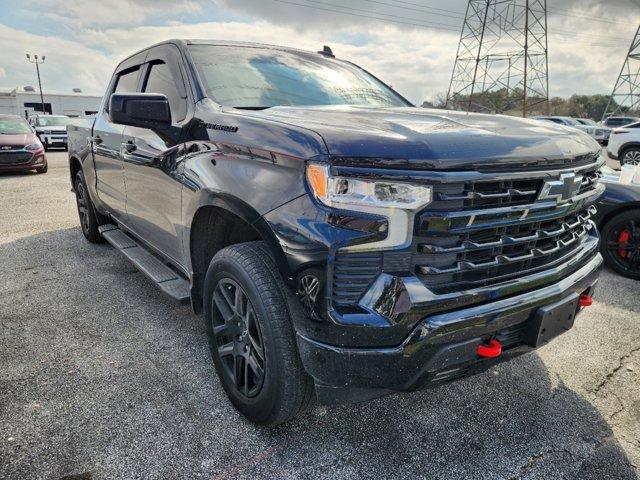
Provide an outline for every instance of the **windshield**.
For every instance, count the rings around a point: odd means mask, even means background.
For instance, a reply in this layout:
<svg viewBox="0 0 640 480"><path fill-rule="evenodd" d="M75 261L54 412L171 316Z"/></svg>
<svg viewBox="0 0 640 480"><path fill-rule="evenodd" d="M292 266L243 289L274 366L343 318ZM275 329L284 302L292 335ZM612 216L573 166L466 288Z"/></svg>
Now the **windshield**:
<svg viewBox="0 0 640 480"><path fill-rule="evenodd" d="M0 117L0 134L27 134L32 132L28 124L22 119L18 117Z"/></svg>
<svg viewBox="0 0 640 480"><path fill-rule="evenodd" d="M620 126L624 126L634 122L638 120L637 119L630 117L610 117L605 120L605 124L608 126L612 126L615 127Z"/></svg>
<svg viewBox="0 0 640 480"><path fill-rule="evenodd" d="M372 76L352 65L316 54L302 52L284 51L268 48L203 45L191 45L190 50L208 96L222 105L240 108L266 108L274 106L352 105L386 107L408 105L401 97Z"/></svg>
<svg viewBox="0 0 640 480"><path fill-rule="evenodd" d="M566 123L566 124L574 126L577 125L582 125L578 121L572 118L567 117L563 117L563 119Z"/></svg>
<svg viewBox="0 0 640 480"><path fill-rule="evenodd" d="M44 126L42 127L51 126L65 126L69 124L71 120L69 117L63 116L48 116L44 117L38 117L35 124L38 126Z"/></svg>

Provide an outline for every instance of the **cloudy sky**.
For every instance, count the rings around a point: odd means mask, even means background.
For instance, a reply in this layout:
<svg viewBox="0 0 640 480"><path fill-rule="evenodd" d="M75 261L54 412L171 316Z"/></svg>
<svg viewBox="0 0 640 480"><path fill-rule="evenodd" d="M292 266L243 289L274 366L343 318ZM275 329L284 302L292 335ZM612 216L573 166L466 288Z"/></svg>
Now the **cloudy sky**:
<svg viewBox="0 0 640 480"><path fill-rule="evenodd" d="M138 49L167 38L207 38L263 42L317 50L325 44L330 45L338 56L358 63L389 83L415 103L446 93L468 0L94 0L3 0L0 12L0 87L36 84L33 66L26 62L25 52L47 56L41 72L44 88L67 91L77 86L87 93L102 94L113 68L119 60ZM567 96L573 93L609 93L640 20L640 0L548 0L550 95Z"/></svg>

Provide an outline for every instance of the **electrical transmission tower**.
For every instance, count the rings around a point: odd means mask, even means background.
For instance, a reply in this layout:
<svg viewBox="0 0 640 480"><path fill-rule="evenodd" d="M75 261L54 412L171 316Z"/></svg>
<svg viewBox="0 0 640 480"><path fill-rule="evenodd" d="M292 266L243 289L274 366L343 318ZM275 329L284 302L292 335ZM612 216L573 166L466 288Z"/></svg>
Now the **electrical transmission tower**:
<svg viewBox="0 0 640 480"><path fill-rule="evenodd" d="M447 108L471 111L519 113L525 116L535 112L548 113L547 9L545 0L469 0L447 97Z"/></svg>
<svg viewBox="0 0 640 480"><path fill-rule="evenodd" d="M640 26L639 26L632 41L621 70L615 84L610 98L602 118L602 121L609 116L619 114L628 114L637 115L640 111Z"/></svg>

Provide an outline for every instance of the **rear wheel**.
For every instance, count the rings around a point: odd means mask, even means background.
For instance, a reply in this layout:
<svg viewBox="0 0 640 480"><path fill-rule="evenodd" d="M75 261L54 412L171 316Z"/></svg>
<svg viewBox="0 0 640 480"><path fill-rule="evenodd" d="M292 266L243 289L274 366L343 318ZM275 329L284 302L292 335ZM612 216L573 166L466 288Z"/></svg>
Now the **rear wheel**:
<svg viewBox="0 0 640 480"><path fill-rule="evenodd" d="M98 229L99 226L105 223L103 217L96 212L90 197L88 191L82 170L80 170L76 173L74 187L79 218L83 234L88 241L92 243L100 243L104 241Z"/></svg>
<svg viewBox="0 0 640 480"><path fill-rule="evenodd" d="M272 425L284 423L309 406L313 394L312 381L303 369L298 353L284 285L273 259L262 242L250 242L229 246L219 251L212 259L205 278L204 295L206 324L213 361L226 394L234 406L251 421L259 424Z"/></svg>
<svg viewBox="0 0 640 480"><path fill-rule="evenodd" d="M632 148L625 149L620 157L620 161L621 165L627 164L632 165L636 165L640 164L640 147L630 147Z"/></svg>
<svg viewBox="0 0 640 480"><path fill-rule="evenodd" d="M623 276L635 279L640 279L640 209L631 209L615 216L609 220L601 230L601 251L607 265L615 271Z"/></svg>

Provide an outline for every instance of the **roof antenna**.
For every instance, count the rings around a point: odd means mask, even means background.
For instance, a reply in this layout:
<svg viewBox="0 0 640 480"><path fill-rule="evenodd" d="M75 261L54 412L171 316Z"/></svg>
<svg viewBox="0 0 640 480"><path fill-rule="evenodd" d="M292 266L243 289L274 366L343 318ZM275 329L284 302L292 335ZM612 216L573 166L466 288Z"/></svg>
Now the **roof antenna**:
<svg viewBox="0 0 640 480"><path fill-rule="evenodd" d="M330 57L335 58L335 56L332 51L333 50L329 47L330 46L324 45L322 50L317 52L323 55Z"/></svg>

